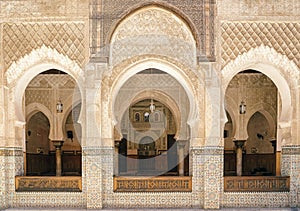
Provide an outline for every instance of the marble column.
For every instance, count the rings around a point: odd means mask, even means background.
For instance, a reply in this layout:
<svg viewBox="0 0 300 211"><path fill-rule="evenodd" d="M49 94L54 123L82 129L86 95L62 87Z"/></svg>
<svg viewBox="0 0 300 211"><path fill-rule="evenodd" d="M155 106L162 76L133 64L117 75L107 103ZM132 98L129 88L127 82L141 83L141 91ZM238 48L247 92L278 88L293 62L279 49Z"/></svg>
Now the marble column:
<svg viewBox="0 0 300 211"><path fill-rule="evenodd" d="M242 163L243 147L246 140L234 140L234 141L236 148L236 170L237 176L242 176Z"/></svg>
<svg viewBox="0 0 300 211"><path fill-rule="evenodd" d="M61 154L61 149L63 145L64 141L62 140L52 140L54 147L55 145L56 151L56 176L61 176L62 172L62 164L61 159L62 161Z"/></svg>
<svg viewBox="0 0 300 211"><path fill-rule="evenodd" d="M185 140L179 140L177 141L178 157L178 168L179 176L184 176L184 161L185 157L184 154L184 150L186 142Z"/></svg>

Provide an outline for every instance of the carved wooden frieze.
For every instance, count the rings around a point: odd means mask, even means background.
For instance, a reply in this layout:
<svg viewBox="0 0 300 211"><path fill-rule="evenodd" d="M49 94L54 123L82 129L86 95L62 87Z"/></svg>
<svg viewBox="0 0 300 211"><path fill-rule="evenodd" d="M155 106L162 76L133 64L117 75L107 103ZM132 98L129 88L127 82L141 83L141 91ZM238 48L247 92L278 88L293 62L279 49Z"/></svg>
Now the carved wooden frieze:
<svg viewBox="0 0 300 211"><path fill-rule="evenodd" d="M81 177L74 176L70 177L56 177L58 176L53 177L43 176L44 177L26 176L16 176L15 179L15 188L17 192L36 191L42 191L63 192L81 192L82 190L82 181Z"/></svg>
<svg viewBox="0 0 300 211"><path fill-rule="evenodd" d="M287 155L299 155L300 153L300 145L291 145L287 146L283 146L282 149L282 154Z"/></svg>
<svg viewBox="0 0 300 211"><path fill-rule="evenodd" d="M0 156L23 156L23 152L22 149L18 148L8 148L6 149L0 149Z"/></svg>
<svg viewBox="0 0 300 211"><path fill-rule="evenodd" d="M185 177L114 177L114 191L117 192L191 192L192 190L192 181L191 177L187 176Z"/></svg>
<svg viewBox="0 0 300 211"><path fill-rule="evenodd" d="M245 176L243 177L233 176L231 177L224 177L224 191L227 192L285 192L290 190L290 178L288 177L265 176Z"/></svg>

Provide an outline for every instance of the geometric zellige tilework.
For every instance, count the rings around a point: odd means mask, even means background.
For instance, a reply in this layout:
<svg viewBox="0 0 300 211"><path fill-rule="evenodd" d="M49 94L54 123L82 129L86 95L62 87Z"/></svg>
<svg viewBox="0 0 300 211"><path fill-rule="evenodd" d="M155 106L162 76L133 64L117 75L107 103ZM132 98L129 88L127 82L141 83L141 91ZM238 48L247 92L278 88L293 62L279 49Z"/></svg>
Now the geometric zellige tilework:
<svg viewBox="0 0 300 211"><path fill-rule="evenodd" d="M251 208L255 207L268 208L271 210L274 210L270 208L274 208L289 207L289 192L261 192L263 193L255 192L235 192L231 193L224 193L223 198L222 207L231 208Z"/></svg>
<svg viewBox="0 0 300 211"><path fill-rule="evenodd" d="M85 45L86 45L84 32L85 24L82 22L75 23L73 22L67 23L69 22L59 23L55 22L53 23L5 23L3 26L3 42L4 64L5 68L9 67L13 61L16 61L21 58L28 54L34 49L40 48L43 44L48 47L55 49L60 53L68 56L72 60L76 61L79 66L83 66L85 58Z"/></svg>
<svg viewBox="0 0 300 211"><path fill-rule="evenodd" d="M275 49L279 53L287 56L291 60L300 68L300 22L278 22L274 23L270 22L222 22L221 26L222 64L223 67L230 61L235 59L238 55L248 51L253 48L258 47L262 45L268 46Z"/></svg>

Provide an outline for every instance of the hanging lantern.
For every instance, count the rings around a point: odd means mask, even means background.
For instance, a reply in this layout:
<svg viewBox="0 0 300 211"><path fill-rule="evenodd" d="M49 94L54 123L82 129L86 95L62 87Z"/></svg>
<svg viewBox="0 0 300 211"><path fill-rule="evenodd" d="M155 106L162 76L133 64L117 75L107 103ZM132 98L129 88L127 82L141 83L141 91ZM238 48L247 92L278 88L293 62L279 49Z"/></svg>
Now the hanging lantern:
<svg viewBox="0 0 300 211"><path fill-rule="evenodd" d="M240 114L245 114L246 112L246 105L244 101L242 101L240 105Z"/></svg>
<svg viewBox="0 0 300 211"><path fill-rule="evenodd" d="M62 100L59 100L56 105L57 113L62 113L63 111L63 105L61 101Z"/></svg>
<svg viewBox="0 0 300 211"><path fill-rule="evenodd" d="M153 102L153 99L151 99L150 108L151 113L153 113L155 110L155 106Z"/></svg>

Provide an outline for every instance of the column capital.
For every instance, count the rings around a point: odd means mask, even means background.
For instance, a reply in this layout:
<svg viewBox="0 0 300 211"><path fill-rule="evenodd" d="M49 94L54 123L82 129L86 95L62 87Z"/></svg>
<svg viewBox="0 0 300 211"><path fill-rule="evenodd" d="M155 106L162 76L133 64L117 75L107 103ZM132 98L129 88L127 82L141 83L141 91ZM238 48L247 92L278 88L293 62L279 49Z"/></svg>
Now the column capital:
<svg viewBox="0 0 300 211"><path fill-rule="evenodd" d="M232 142L234 142L236 147L238 148L242 148L243 147L245 142L247 141L245 140L235 140Z"/></svg>
<svg viewBox="0 0 300 211"><path fill-rule="evenodd" d="M63 146L64 141L62 140L51 140L51 142L52 142L54 146L59 148Z"/></svg>
<svg viewBox="0 0 300 211"><path fill-rule="evenodd" d="M187 141L188 140L177 140L176 143L177 141L177 146L182 148L186 145Z"/></svg>

